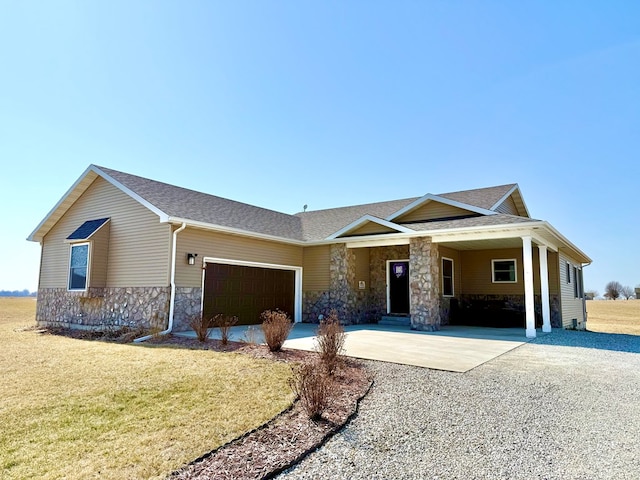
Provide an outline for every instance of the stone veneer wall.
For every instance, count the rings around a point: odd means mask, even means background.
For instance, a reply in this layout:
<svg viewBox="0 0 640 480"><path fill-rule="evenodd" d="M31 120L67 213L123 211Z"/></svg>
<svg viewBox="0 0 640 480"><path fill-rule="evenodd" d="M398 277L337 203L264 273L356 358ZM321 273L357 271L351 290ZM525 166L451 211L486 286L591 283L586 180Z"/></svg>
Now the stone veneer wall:
<svg viewBox="0 0 640 480"><path fill-rule="evenodd" d="M191 330L189 323L192 316L201 314L202 298L202 287L177 287L176 289L174 307L174 320L173 331L184 331Z"/></svg>
<svg viewBox="0 0 640 480"><path fill-rule="evenodd" d="M398 246L374 247L370 248L370 264L369 281L370 285L368 297L369 313L369 317L373 319L377 322L387 313L387 268L386 264L387 260L400 260L409 258L409 245L396 245Z"/></svg>
<svg viewBox="0 0 640 480"><path fill-rule="evenodd" d="M522 314L523 329L525 326L525 295L477 294L464 294L459 297L460 308L469 309L473 301L491 302L494 301L504 302L505 308ZM550 321L552 328L562 328L562 320L560 308L560 296L557 294L550 294ZM534 297L534 308L537 326L542 325L542 301L541 296L536 294Z"/></svg>
<svg viewBox="0 0 640 480"><path fill-rule="evenodd" d="M409 252L409 257L411 328L416 330L431 331L440 330L440 303L439 258L438 246L432 242L430 237L419 237L410 239Z"/></svg>
<svg viewBox="0 0 640 480"><path fill-rule="evenodd" d="M331 311L335 311L343 324L349 324L358 323L361 313L358 307L358 294L355 290L355 278L356 262L354 252L343 244L332 244L330 252L330 286L328 291L303 291L303 322L317 323L321 316L327 316Z"/></svg>
<svg viewBox="0 0 640 480"><path fill-rule="evenodd" d="M168 316L170 288L166 287L127 287L125 288L92 288L85 292L71 292L64 288L44 289L39 289L37 303L36 320L39 325L46 326L61 326L75 328L95 329L121 327L166 328Z"/></svg>

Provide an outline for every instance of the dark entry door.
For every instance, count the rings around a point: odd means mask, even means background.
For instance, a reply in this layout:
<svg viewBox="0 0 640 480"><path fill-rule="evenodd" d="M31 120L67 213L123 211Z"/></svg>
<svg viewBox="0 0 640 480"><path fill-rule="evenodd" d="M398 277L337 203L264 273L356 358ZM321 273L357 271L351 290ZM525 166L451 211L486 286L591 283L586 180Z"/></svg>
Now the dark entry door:
<svg viewBox="0 0 640 480"><path fill-rule="evenodd" d="M238 316L238 324L248 325L260 323L260 313L269 309L279 309L285 312L293 319L294 311L295 285L295 272L290 270L271 269L265 268L211 263L207 263L205 271L203 313L207 318L219 313Z"/></svg>
<svg viewBox="0 0 640 480"><path fill-rule="evenodd" d="M406 261L397 261L395 262L390 262L388 276L389 274L389 313L400 314L408 314L410 309L409 302L409 263Z"/></svg>

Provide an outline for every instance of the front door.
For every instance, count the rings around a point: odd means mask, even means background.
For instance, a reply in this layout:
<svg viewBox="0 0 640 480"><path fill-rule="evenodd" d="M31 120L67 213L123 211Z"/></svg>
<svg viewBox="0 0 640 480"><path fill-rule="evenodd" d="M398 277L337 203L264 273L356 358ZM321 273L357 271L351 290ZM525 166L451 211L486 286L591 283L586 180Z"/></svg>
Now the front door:
<svg viewBox="0 0 640 480"><path fill-rule="evenodd" d="M388 284L389 292L388 313L395 314L410 314L409 295L409 261L392 261L388 263Z"/></svg>

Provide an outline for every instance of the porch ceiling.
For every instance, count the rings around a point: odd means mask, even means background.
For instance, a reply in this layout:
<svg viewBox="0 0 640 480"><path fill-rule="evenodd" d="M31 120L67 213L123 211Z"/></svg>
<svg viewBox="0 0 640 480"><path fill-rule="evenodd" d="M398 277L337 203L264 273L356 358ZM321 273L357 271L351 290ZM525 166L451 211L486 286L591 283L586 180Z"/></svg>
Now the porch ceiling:
<svg viewBox="0 0 640 480"><path fill-rule="evenodd" d="M517 237L507 238L490 239L466 241L438 242L438 244L447 247L458 250L484 250L495 249L518 248L522 248L523 244L521 238Z"/></svg>

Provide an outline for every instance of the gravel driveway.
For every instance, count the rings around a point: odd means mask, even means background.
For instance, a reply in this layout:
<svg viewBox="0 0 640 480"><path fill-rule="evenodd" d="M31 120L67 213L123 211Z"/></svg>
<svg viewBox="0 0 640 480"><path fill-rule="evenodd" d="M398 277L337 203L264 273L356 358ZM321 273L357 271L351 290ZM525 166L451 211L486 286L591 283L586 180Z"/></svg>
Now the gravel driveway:
<svg viewBox="0 0 640 480"><path fill-rule="evenodd" d="M640 336L615 335L584 332L554 330L552 334L541 337L466 373L453 373L380 362L366 362L374 373L376 383L370 395L362 402L359 415L340 433L296 467L277 478L284 479L562 479L638 479L640 470Z"/></svg>

